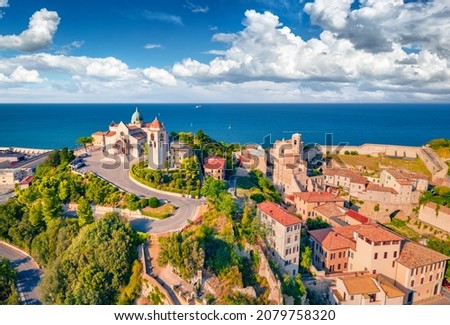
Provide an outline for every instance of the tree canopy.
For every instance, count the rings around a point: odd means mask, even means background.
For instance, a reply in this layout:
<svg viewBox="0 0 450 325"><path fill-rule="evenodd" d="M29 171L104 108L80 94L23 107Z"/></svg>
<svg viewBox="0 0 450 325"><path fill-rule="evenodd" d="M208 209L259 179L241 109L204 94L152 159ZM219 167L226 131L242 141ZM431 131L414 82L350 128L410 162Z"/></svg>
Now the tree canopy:
<svg viewBox="0 0 450 325"><path fill-rule="evenodd" d="M131 266L136 257L136 247L137 241L134 232L129 224L123 222L117 214L109 213L101 220L86 226L72 242L70 246L55 261L47 271L42 286L45 302L56 304L112 304L117 302L120 288L126 285L131 273Z"/></svg>
<svg viewBox="0 0 450 325"><path fill-rule="evenodd" d="M16 272L8 260L4 258L0 258L0 305L14 305L19 303L19 298L14 285L16 277Z"/></svg>

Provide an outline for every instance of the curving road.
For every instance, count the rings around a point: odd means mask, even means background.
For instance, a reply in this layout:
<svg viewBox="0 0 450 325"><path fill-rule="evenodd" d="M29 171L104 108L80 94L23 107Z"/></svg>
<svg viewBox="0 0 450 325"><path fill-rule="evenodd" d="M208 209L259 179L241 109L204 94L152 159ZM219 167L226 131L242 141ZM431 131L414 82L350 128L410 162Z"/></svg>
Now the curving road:
<svg viewBox="0 0 450 325"><path fill-rule="evenodd" d="M115 162L111 159L106 159L101 151L91 152L89 157L85 158L86 165L85 169L94 172L101 177L125 191L141 196L149 197L153 196L159 199L167 200L178 208L176 212L172 217L163 220L159 220L146 218L141 218L131 219L130 222L134 229L140 231L158 234L181 229L186 225L188 220L192 220L197 215L197 210L205 201L196 199L184 198L170 193L153 190L149 188L132 181L129 176L130 163L126 161Z"/></svg>
<svg viewBox="0 0 450 325"><path fill-rule="evenodd" d="M9 260L18 273L18 278L16 284L20 296L21 304L33 305L42 304L39 298L38 285L42 275L42 272L34 260L26 253L5 243L0 241L0 257L4 257Z"/></svg>

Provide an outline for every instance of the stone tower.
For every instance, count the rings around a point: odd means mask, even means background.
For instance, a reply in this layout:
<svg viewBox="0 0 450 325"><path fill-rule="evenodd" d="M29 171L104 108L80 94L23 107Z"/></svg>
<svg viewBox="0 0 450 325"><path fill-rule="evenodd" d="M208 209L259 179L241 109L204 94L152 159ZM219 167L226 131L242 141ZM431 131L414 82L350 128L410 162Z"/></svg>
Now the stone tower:
<svg viewBox="0 0 450 325"><path fill-rule="evenodd" d="M168 134L165 129L164 125L155 117L154 121L149 125L148 130L148 153L149 157L148 162L148 167L152 169L160 169L165 168L166 162L168 158L168 145L169 141Z"/></svg>
<svg viewBox="0 0 450 325"><path fill-rule="evenodd" d="M293 154L301 159L302 159L303 144L301 136L301 134L297 133L296 133L292 135L292 146Z"/></svg>

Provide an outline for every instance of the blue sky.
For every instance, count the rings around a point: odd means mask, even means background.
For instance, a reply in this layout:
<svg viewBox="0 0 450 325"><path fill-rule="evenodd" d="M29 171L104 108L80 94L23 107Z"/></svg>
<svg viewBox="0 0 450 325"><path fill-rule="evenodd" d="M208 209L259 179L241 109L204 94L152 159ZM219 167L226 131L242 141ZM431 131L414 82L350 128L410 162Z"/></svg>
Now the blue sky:
<svg viewBox="0 0 450 325"><path fill-rule="evenodd" d="M450 0L414 1L392 0L179 0L96 1L26 0L0 0L0 102L286 102L448 102L450 98Z"/></svg>

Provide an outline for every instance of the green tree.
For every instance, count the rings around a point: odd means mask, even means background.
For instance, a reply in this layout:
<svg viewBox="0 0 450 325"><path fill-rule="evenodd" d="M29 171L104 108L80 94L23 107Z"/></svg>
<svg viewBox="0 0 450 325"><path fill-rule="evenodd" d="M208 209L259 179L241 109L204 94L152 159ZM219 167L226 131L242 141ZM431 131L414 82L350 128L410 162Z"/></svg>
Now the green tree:
<svg viewBox="0 0 450 325"><path fill-rule="evenodd" d="M158 208L160 204L158 198L154 197L152 197L148 199L148 205L152 208Z"/></svg>
<svg viewBox="0 0 450 325"><path fill-rule="evenodd" d="M201 192L203 196L205 196L210 203L214 204L217 200L218 199L220 194L224 192L226 192L226 184L225 182L221 180L217 180L211 177L208 177L205 181Z"/></svg>
<svg viewBox="0 0 450 325"><path fill-rule="evenodd" d="M116 213L105 214L102 219L84 227L70 245L47 269L42 284L43 297L45 302L53 304L112 304L117 302L120 290L129 282L132 264L137 256L136 251L137 237L129 224L122 221Z"/></svg>
<svg viewBox="0 0 450 325"><path fill-rule="evenodd" d="M61 203L57 195L56 191L55 191L50 188L46 188L42 193L42 214L47 224L50 220L59 216L62 214L62 208Z"/></svg>
<svg viewBox="0 0 450 325"><path fill-rule="evenodd" d="M285 276L282 283L282 290L283 294L285 294L294 298L294 304L296 305L300 305L301 303L301 298L306 294L306 290L302 281L301 282L301 278L300 274L297 274L294 279L292 277L285 275Z"/></svg>
<svg viewBox="0 0 450 325"><path fill-rule="evenodd" d="M93 137L91 136L85 136L77 138L77 143L78 143L84 147L85 151L87 151L86 147L87 147L88 144L92 144L93 142Z"/></svg>
<svg viewBox="0 0 450 325"><path fill-rule="evenodd" d="M0 258L0 305L4 305L6 304L10 305L14 305L19 303L18 295L15 289L14 283L16 278L16 272L7 259L3 258Z"/></svg>
<svg viewBox="0 0 450 325"><path fill-rule="evenodd" d="M225 216L229 217L233 217L236 211L236 204L233 198L230 193L225 192L223 192L219 194L218 199L216 203L216 209L224 214Z"/></svg>
<svg viewBox="0 0 450 325"><path fill-rule="evenodd" d="M42 225L43 221L43 217L42 204L40 200L36 200L31 206L28 215L31 224L35 227Z"/></svg>
<svg viewBox="0 0 450 325"><path fill-rule="evenodd" d="M309 230L322 229L330 227L331 226L320 217L316 217L318 218L308 218L306 221L306 225L308 229Z"/></svg>
<svg viewBox="0 0 450 325"><path fill-rule="evenodd" d="M82 227L85 225L90 224L94 222L93 212L91 206L87 200L83 198L81 198L78 203L77 209L78 221L79 226Z"/></svg>
<svg viewBox="0 0 450 325"><path fill-rule="evenodd" d="M312 251L310 247L308 245L301 254L301 261L300 265L303 269L305 271L309 271L309 270L311 266L311 257Z"/></svg>
<svg viewBox="0 0 450 325"><path fill-rule="evenodd" d="M61 201L65 203L70 199L71 190L70 188L69 181L67 180L62 180L59 185L58 191L58 195Z"/></svg>

